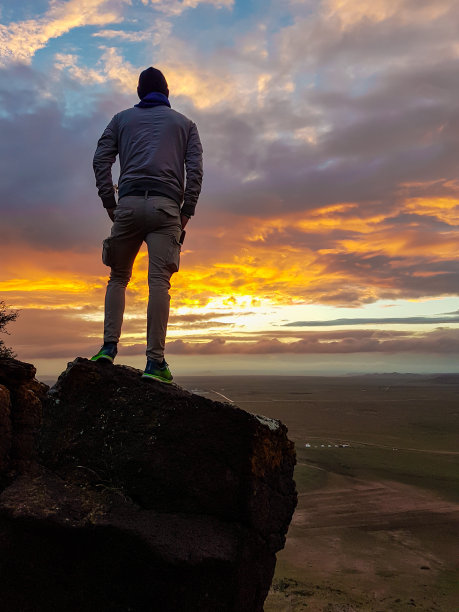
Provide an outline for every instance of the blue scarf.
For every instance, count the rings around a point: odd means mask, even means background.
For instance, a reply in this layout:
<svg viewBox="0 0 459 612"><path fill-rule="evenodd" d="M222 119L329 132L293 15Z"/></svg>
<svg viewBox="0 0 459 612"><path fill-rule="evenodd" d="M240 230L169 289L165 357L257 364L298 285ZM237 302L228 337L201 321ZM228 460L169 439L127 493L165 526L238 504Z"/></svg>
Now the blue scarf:
<svg viewBox="0 0 459 612"><path fill-rule="evenodd" d="M171 106L167 96L159 92L150 92L143 98L141 100L138 104L134 105L135 107L144 108L149 108L162 105Z"/></svg>

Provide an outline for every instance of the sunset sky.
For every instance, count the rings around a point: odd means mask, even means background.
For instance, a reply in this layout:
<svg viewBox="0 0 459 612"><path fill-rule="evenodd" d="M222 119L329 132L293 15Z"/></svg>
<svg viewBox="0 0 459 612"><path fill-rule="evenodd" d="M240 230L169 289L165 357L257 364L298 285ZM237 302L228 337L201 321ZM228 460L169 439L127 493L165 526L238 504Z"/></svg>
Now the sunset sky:
<svg viewBox="0 0 459 612"><path fill-rule="evenodd" d="M453 372L459 369L459 6L454 0L46 0L2 0L0 14L0 299L21 312L5 340L22 360L34 362L41 376L56 376L77 355L89 357L100 348L107 269L101 262L101 242L110 232L110 222L97 196L91 163L98 138L114 114L137 103L136 86L139 71L151 65L161 68L169 83L171 106L197 122L204 149L204 184L195 217L189 222L179 273L173 277L172 304L166 357L175 374L267 373L322 374L357 372ZM146 292L146 251L141 250L128 292L126 315L118 361L144 368Z"/></svg>

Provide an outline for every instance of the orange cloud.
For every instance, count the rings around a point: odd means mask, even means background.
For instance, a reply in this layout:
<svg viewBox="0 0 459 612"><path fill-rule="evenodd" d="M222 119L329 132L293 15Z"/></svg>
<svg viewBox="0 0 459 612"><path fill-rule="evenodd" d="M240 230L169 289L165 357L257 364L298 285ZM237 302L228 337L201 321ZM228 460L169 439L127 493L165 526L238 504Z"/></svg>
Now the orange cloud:
<svg viewBox="0 0 459 612"><path fill-rule="evenodd" d="M17 249L12 252L9 245L0 245L0 259L2 263L0 274L0 295L4 295L10 304L17 308L41 307L46 308L51 308L55 305L81 306L96 302L102 296L106 281L104 274L106 269L101 263L99 249L90 252L82 253L67 251L57 252L53 250L39 250L24 244L18 244Z"/></svg>
<svg viewBox="0 0 459 612"><path fill-rule="evenodd" d="M446 223L453 225L459 225L459 200L455 198L439 197L435 198L432 197L428 198L414 198L408 199L405 203L405 209L408 211L416 212L417 214L435 217Z"/></svg>
<svg viewBox="0 0 459 612"><path fill-rule="evenodd" d="M403 295L405 281L400 275L402 270L410 269L410 278L432 279L445 273L450 262L456 260L458 232L452 225L450 231L433 231L415 219L435 214L453 222L457 207L456 201L441 199L409 200L399 206L399 214L416 213L412 221L395 226L394 218L368 211L367 216L359 215L355 204L348 203L272 218L235 218L230 215L222 216L220 224L211 228L191 226L182 257L181 272L172 278L173 308L202 308L213 302L234 299L234 308L245 309L252 300L261 300L274 304L309 303L313 302L334 303L342 298L342 305L353 295L351 302L361 299L363 303L376 300L393 288L394 295ZM8 252L4 249L5 266L0 281L0 294L18 307L50 304L76 306L91 304L99 308L102 303L108 271L101 263L99 250L84 254L73 253L33 252L27 249L10 266ZM147 257L144 249L138 256L129 288L129 307L133 313L144 313L147 297ZM446 266L445 271L437 267L443 260ZM406 285L406 298L411 296Z"/></svg>

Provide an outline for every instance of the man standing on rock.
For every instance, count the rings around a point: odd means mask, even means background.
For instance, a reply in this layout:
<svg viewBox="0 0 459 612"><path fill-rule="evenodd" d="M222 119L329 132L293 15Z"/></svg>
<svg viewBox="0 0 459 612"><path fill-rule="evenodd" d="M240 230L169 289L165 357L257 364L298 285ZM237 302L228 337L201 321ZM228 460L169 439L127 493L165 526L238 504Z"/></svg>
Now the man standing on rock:
<svg viewBox="0 0 459 612"><path fill-rule="evenodd" d="M169 90L164 74L150 66L139 75L137 92L141 102L115 115L98 141L93 164L99 196L113 224L110 237L104 241L103 262L112 269L105 296L104 345L92 360L104 359L113 362L117 353L117 345L121 332L125 303L125 289L131 277L133 263L144 240L147 244L149 260L148 280L149 286L149 297L147 313L147 363L143 376L170 383L173 378L164 357L165 341L169 311L169 292L171 275L178 271L181 245L186 224L194 213L202 184L202 147L196 125L185 116L171 109L169 101ZM119 196L117 205L111 171L117 155L120 161Z"/></svg>

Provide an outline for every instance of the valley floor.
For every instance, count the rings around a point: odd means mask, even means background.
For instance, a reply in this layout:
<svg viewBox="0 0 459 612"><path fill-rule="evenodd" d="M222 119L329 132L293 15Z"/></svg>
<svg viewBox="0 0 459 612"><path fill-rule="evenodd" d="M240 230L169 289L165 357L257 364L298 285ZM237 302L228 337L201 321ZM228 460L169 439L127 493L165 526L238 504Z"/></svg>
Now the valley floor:
<svg viewBox="0 0 459 612"><path fill-rule="evenodd" d="M220 401L231 401L248 411L282 420L289 427L289 435L296 445L298 461L295 474L299 498L284 550L279 553L274 581L265 606L265 612L348 612L359 611L378 612L418 610L436 612L459 612L459 376L376 375L356 377L241 377L188 378L177 381L189 389Z"/></svg>

